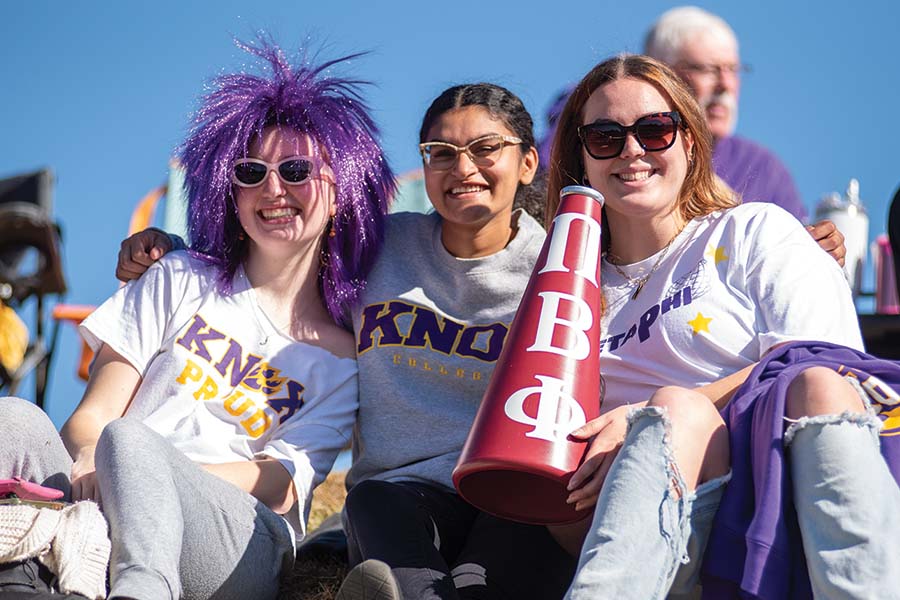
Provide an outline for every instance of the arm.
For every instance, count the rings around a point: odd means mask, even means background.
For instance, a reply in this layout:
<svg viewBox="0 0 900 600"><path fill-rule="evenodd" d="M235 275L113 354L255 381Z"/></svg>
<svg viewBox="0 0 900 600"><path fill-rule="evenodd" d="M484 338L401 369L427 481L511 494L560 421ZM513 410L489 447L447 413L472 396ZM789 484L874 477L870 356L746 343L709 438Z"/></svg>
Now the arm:
<svg viewBox="0 0 900 600"><path fill-rule="evenodd" d="M570 493L566 502L575 505L575 510L583 510L593 507L596 503L602 486L624 440L627 429L627 414L631 409L646 405L646 402L617 407L572 432L570 436L576 440L588 442L588 449L582 463L569 480L567 487ZM593 518L592 509L582 520L567 525L547 526L548 531L557 543L572 556L578 556L583 542Z"/></svg>
<svg viewBox="0 0 900 600"><path fill-rule="evenodd" d="M589 447L584 460L569 481L568 488L570 492L567 502L574 505L579 510L595 506L602 486L623 441L627 427L626 419L627 411L643 404L619 407L591 421L570 434L576 440L589 441ZM724 407L758 363L754 363L734 373L711 383L693 389L708 398L719 410ZM548 526L548 530L559 545L573 556L577 556L592 520L590 512L584 519L572 524L560 526Z"/></svg>
<svg viewBox="0 0 900 600"><path fill-rule="evenodd" d="M176 236L172 236L157 228L148 228L129 237L121 242L116 271L116 277L121 281L126 282L138 278L154 263L171 250L185 248L182 240Z"/></svg>
<svg viewBox="0 0 900 600"><path fill-rule="evenodd" d="M107 424L123 415L141 381L140 375L134 367L107 345L103 345L98 352L85 393L79 405L61 429L61 437L74 462L71 475L73 500L92 499L99 501L94 462L94 450L101 432Z"/></svg>
<svg viewBox="0 0 900 600"><path fill-rule="evenodd" d="M593 420L570 434L574 439L589 442L589 447L584 460L569 481L568 488L571 492L567 500L570 505L574 503L577 510L588 508L595 504L606 476L623 442L627 428L627 413L632 409L647 403L638 403L619 407ZM723 408L730 400L736 390L746 379L757 363L754 363L734 373L708 384L693 389L707 397L719 409ZM567 551L575 542L571 540L587 530L574 526L567 529L550 529L552 535Z"/></svg>
<svg viewBox="0 0 900 600"><path fill-rule="evenodd" d="M202 465L205 470L249 493L262 502L277 514L284 514L288 512L297 500L297 494L290 474L284 466L277 460L267 457L248 461Z"/></svg>
<svg viewBox="0 0 900 600"><path fill-rule="evenodd" d="M758 363L755 362L750 365L732 374L708 384L694 388L694 390L709 398L719 411L725 407L732 397L737 389L747 378L752 370Z"/></svg>

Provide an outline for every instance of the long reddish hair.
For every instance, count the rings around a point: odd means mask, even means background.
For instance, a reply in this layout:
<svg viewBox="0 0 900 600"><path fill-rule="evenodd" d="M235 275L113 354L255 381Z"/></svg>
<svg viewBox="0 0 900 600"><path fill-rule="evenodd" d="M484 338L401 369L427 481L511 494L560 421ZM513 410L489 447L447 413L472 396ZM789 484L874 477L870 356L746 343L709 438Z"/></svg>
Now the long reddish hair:
<svg viewBox="0 0 900 600"><path fill-rule="evenodd" d="M619 79L630 78L646 82L657 88L680 115L685 129L691 135L693 142L693 163L681 187L677 201L677 208L686 222L696 217L736 205L737 201L733 192L715 174L712 167L712 140L704 115L689 89L677 75L663 63L643 55L621 55L606 60L595 67L578 83L560 115L552 149L548 175L548 196L545 223L551 223L559 203L559 191L567 185L581 185L584 172L581 144L576 130L582 123L582 111L591 94L603 85Z"/></svg>

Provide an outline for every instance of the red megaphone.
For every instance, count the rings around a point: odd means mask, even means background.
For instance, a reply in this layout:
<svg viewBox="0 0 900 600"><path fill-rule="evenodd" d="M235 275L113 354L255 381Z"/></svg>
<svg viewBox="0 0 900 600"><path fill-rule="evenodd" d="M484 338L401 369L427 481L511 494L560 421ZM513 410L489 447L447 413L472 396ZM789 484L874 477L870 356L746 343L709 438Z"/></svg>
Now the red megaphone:
<svg viewBox="0 0 900 600"><path fill-rule="evenodd" d="M600 414L600 379L599 354L601 303L600 270L602 195L591 188L572 185L561 190L561 202L510 330L453 475L454 486L466 501L486 512L502 518L533 524L561 524L577 521L589 513L566 504L568 481L584 456L588 444L571 440L568 433Z"/></svg>

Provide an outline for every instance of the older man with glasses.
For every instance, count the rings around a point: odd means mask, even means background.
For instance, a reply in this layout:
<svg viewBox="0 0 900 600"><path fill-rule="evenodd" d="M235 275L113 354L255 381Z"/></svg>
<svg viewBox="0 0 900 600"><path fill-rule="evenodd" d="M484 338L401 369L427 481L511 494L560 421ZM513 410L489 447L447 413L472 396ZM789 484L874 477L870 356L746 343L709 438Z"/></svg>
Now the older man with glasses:
<svg viewBox="0 0 900 600"><path fill-rule="evenodd" d="M705 114L715 143L713 161L716 173L740 195L744 202L765 201L779 205L805 223L807 214L790 173L774 154L762 146L745 138L733 135L737 121L741 75L750 69L740 61L736 35L730 26L720 17L694 6L684 6L671 9L660 16L646 36L643 53L670 65L692 89ZM843 236L829 220L807 227L814 239L842 265L845 252Z"/></svg>
<svg viewBox="0 0 900 600"><path fill-rule="evenodd" d="M744 202L762 201L777 204L806 224L807 213L789 171L773 153L757 143L733 134L736 125L741 74L750 69L740 62L736 35L729 25L719 17L695 6L684 6L671 9L661 15L648 32L645 40L644 53L670 65L691 88L704 111L715 143L713 161L715 173L740 195ZM826 220L807 227L811 237L843 267L846 252L844 237L831 221ZM547 115L548 127L544 137L539 143L540 163L544 169L550 162L550 148L556 127L556 120L573 88L568 85L554 101Z"/></svg>

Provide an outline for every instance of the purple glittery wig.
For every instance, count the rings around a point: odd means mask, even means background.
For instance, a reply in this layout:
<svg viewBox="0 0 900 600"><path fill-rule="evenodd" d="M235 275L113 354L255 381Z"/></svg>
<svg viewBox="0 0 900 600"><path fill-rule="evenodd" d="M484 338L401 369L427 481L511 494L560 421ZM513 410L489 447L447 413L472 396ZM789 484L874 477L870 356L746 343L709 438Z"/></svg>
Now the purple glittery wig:
<svg viewBox="0 0 900 600"><path fill-rule="evenodd" d="M312 66L304 55L298 65L289 64L280 48L267 36L259 34L256 44L236 43L267 66L272 74L254 75L243 72L222 75L214 79L193 120L193 126L180 154L185 168L191 248L222 267L222 288L229 291L231 280L246 251L246 242L239 240L241 230L232 193L232 165L235 159L246 156L250 143L270 125L286 126L312 137L318 144L335 175L336 214L333 220L334 236L324 236L322 266L319 273L320 289L330 315L338 324L349 324L349 307L357 300L383 240L384 218L396 181L377 141L378 131L358 90L366 82L337 77L327 73L332 66L358 56L354 55Z"/></svg>

